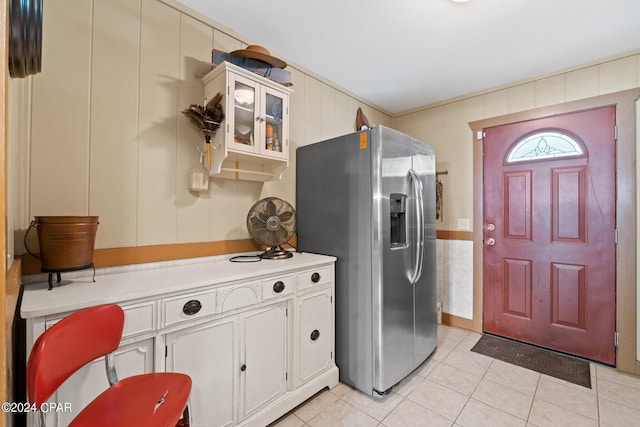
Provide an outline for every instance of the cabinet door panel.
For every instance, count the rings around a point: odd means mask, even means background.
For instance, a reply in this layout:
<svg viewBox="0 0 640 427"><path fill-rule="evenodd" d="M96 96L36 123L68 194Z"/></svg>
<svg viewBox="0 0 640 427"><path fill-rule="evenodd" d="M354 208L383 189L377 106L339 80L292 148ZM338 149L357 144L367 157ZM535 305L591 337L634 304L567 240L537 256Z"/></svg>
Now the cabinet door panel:
<svg viewBox="0 0 640 427"><path fill-rule="evenodd" d="M288 155L288 125L287 121L288 115L288 96L278 91L272 89L264 86L261 98L263 101L263 115L265 126L265 131L262 140L259 142L261 154L267 156L286 160Z"/></svg>
<svg viewBox="0 0 640 427"><path fill-rule="evenodd" d="M58 390L56 394L56 401L60 403L71 402L72 412L56 412L58 417L57 424L52 423L47 425L67 426L76 415L89 403L102 392L109 387L105 366L104 357L101 357L88 364L70 377ZM122 379L130 376L153 372L153 349L154 339L149 339L122 346L116 350L115 355L116 367L118 378Z"/></svg>
<svg viewBox="0 0 640 427"><path fill-rule="evenodd" d="M227 108L228 113L227 122L233 124L232 134L229 143L236 150L250 152L256 152L258 142L261 138L261 131L257 124L259 123L257 109L259 105L259 86L254 82L241 76L229 73L229 91L230 95Z"/></svg>
<svg viewBox="0 0 640 427"><path fill-rule="evenodd" d="M181 372L187 374L192 378L192 390L190 398L190 409L194 426L218 426L233 425L235 421L235 411L238 370L236 351L236 317L221 321L209 323L168 334L166 338L167 352L166 371Z"/></svg>
<svg viewBox="0 0 640 427"><path fill-rule="evenodd" d="M265 404L286 391L287 341L287 303L282 303L252 312L243 317L244 354L244 364L246 368L242 373L243 389L243 416L247 416Z"/></svg>
<svg viewBox="0 0 640 427"><path fill-rule="evenodd" d="M332 345L333 335L331 289L327 289L319 293L314 293L299 297L296 301L298 325L297 342L298 346L297 369L297 385L302 384L332 365Z"/></svg>

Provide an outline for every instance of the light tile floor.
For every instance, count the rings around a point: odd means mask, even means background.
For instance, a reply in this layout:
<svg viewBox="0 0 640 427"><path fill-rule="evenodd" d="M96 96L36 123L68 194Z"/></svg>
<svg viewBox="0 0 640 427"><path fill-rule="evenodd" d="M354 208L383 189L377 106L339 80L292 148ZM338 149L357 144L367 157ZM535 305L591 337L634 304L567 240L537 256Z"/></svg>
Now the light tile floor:
<svg viewBox="0 0 640 427"><path fill-rule="evenodd" d="M438 348L431 357L383 398L372 398L343 384L319 393L274 423L272 427L372 426L387 427L430 426L492 427L509 426L577 426L581 427L596 426L640 426L640 378L618 373L615 369L591 363L592 389L586 388L493 359L470 351L481 335L470 331L440 325L439 330Z"/></svg>

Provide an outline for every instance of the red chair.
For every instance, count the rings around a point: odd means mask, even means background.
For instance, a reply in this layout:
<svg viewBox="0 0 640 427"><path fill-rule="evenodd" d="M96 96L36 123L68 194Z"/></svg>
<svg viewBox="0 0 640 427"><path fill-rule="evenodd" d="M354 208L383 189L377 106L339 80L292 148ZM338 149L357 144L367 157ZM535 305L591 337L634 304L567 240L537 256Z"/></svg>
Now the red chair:
<svg viewBox="0 0 640 427"><path fill-rule="evenodd" d="M192 382L189 376L178 373L154 373L137 375L117 381L114 352L119 346L124 324L124 313L118 305L106 304L81 310L66 317L47 330L38 338L31 351L27 366L27 390L29 403L39 409L65 381L80 368L99 357L104 355L110 387L89 404L75 417L70 426L89 426L93 427L108 426L163 426L190 426L188 403ZM45 426L44 412L39 411L35 425Z"/></svg>

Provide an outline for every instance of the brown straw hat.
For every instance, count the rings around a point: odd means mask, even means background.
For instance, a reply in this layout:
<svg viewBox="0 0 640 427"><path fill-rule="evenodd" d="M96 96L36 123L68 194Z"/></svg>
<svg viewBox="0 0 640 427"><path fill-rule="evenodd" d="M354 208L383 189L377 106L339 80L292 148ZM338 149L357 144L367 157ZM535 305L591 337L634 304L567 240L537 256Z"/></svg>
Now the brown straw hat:
<svg viewBox="0 0 640 427"><path fill-rule="evenodd" d="M231 52L231 54L247 58L254 59L267 63L273 67L282 69L287 66L286 62L272 56L270 52L265 48L261 46L257 45L249 45L244 49L236 50Z"/></svg>

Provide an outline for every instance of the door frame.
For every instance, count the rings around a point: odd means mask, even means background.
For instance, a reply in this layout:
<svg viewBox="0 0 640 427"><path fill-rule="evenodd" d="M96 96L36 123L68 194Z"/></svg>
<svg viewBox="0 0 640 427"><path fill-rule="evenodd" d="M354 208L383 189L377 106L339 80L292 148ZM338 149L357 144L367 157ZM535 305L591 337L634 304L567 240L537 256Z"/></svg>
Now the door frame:
<svg viewBox="0 0 640 427"><path fill-rule="evenodd" d="M616 106L616 124L618 131L616 162L616 211L617 227L620 231L616 253L616 323L619 336L619 344L616 357L617 370L640 376L640 362L636 360L636 215L636 170L635 166L637 137L635 132L636 114L636 103L640 96L640 88L628 90L526 111L470 122L473 141L473 204L474 208L473 241L473 315L472 326L475 331L482 332L483 302L483 175L483 158L484 154L481 131L485 128L569 113L577 111L612 105Z"/></svg>

